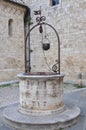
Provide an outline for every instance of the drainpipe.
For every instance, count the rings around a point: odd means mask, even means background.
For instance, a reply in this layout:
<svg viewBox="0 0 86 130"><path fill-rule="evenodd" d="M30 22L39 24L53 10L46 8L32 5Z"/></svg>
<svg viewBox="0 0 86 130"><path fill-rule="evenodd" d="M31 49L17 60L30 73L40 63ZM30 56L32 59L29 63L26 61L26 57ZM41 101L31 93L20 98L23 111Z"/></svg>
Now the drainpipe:
<svg viewBox="0 0 86 130"><path fill-rule="evenodd" d="M26 69L29 68L30 71L30 37L28 37L27 41L25 40L25 73L27 73L28 70ZM24 32L25 32L25 36L24 37L26 39L27 34L29 32L30 29L29 20L30 20L30 9L28 7L26 7L26 13L24 17ZM28 48L29 49L29 51L27 51L27 49L26 48ZM27 47L27 46L29 46ZM29 52L29 53L28 52ZM28 60L28 61L27 61Z"/></svg>
<svg viewBox="0 0 86 130"><path fill-rule="evenodd" d="M30 17L30 9L28 7L26 7L26 12L24 17L25 37L27 35L27 32L28 30L26 30L30 28L29 24L28 24L28 21ZM28 28L26 29L26 28Z"/></svg>

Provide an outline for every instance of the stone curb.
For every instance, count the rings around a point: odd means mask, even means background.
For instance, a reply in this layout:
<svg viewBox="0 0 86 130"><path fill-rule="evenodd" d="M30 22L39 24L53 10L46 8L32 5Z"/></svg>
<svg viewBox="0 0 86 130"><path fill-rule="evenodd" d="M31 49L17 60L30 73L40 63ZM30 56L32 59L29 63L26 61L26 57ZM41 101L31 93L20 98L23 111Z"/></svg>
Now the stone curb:
<svg viewBox="0 0 86 130"><path fill-rule="evenodd" d="M0 82L0 86L5 85L18 83L20 81L18 80L12 80L12 81Z"/></svg>

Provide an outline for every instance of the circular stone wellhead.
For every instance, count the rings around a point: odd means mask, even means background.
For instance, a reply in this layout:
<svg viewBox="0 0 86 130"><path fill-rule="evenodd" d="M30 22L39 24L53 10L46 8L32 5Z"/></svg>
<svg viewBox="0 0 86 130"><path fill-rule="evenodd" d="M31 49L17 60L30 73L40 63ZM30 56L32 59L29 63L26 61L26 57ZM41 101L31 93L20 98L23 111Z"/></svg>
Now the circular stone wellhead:
<svg viewBox="0 0 86 130"><path fill-rule="evenodd" d="M25 114L36 116L45 115L53 114L58 113L64 111L63 93L63 79L64 75L29 75L19 74L18 76L20 79L20 106L19 111Z"/></svg>
<svg viewBox="0 0 86 130"><path fill-rule="evenodd" d="M19 74L18 76L20 79L20 102L18 106L16 106L8 107L4 112L4 117L5 123L15 129L20 130L44 130L44 129L48 130L52 130L56 129L63 128L70 126L78 121L80 113L80 109L78 107L71 105L66 106L64 103L63 96L63 79L64 75L31 75ZM52 83L53 81L53 85Z"/></svg>

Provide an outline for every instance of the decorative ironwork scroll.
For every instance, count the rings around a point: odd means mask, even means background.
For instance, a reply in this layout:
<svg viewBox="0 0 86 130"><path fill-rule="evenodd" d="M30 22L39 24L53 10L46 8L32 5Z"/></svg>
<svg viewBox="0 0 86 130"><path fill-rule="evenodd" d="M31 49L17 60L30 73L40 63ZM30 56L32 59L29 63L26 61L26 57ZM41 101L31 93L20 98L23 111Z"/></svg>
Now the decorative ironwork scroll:
<svg viewBox="0 0 86 130"><path fill-rule="evenodd" d="M54 65L52 66L51 71L57 74L60 74L60 41L59 36L55 28L51 25L45 22L46 18L46 17L41 15L41 9L37 11L34 11L34 15L37 15L36 20L37 24L32 27L29 31L26 37L25 42L25 73L30 73L31 71L31 65L30 61L31 63L30 56L30 35L31 31L35 29L37 27L39 27L39 31L42 35L43 31L43 25L49 26L48 27L53 29L54 33L56 34L58 46L58 54L56 58L58 60L56 60ZM48 43L42 47L44 48L42 49L48 50L50 47L51 46L47 44L50 44ZM27 40L28 41L29 51L27 48ZM28 56L29 53L29 58Z"/></svg>

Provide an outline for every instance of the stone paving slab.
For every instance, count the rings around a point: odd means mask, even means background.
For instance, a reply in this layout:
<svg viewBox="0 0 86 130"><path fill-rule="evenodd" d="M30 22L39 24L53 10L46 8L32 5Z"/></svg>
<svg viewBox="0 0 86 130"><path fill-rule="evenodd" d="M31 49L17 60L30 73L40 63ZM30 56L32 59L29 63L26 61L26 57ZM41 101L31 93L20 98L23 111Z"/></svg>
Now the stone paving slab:
<svg viewBox="0 0 86 130"><path fill-rule="evenodd" d="M0 107L7 106L7 105L15 103L19 101L19 89L18 84L12 84L5 86L6 85L1 85L4 87L0 87Z"/></svg>

